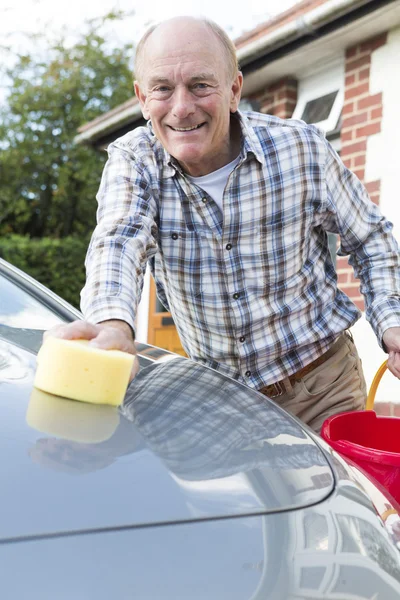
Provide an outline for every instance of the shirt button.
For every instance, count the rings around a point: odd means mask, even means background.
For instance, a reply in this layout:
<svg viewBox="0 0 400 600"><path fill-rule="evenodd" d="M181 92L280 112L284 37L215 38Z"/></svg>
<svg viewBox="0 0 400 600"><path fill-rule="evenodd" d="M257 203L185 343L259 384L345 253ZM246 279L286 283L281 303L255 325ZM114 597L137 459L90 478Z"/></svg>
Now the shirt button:
<svg viewBox="0 0 400 600"><path fill-rule="evenodd" d="M203 203L207 203L208 199L209 198L203 197L202 200Z"/></svg>
<svg viewBox="0 0 400 600"><path fill-rule="evenodd" d="M235 293L234 292L233 297L235 300L239 299L240 295L239 293Z"/></svg>
<svg viewBox="0 0 400 600"><path fill-rule="evenodd" d="M179 236L178 235L177 233L173 233L172 232L171 237L173 240L177 240Z"/></svg>
<svg viewBox="0 0 400 600"><path fill-rule="evenodd" d="M239 339L239 341L243 343L245 340L246 339L245 336L241 336Z"/></svg>
<svg viewBox="0 0 400 600"><path fill-rule="evenodd" d="M228 243L226 246L226 250L231 250L232 248L232 244Z"/></svg>
<svg viewBox="0 0 400 600"><path fill-rule="evenodd" d="M251 371L246 371L245 374L246 377L250 377L251 375Z"/></svg>

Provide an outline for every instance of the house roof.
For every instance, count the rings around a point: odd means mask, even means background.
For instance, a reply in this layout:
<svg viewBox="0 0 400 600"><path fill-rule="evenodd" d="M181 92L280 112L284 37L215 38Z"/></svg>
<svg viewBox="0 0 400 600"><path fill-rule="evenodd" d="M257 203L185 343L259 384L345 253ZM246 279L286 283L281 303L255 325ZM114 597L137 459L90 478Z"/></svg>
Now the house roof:
<svg viewBox="0 0 400 600"><path fill-rule="evenodd" d="M100 128L103 124L116 121L116 122L120 123L124 115L136 116L136 108L139 116L140 112L139 102L136 97L134 97L119 105L113 109L97 117L91 121L86 123L77 130L81 133L90 130Z"/></svg>
<svg viewBox="0 0 400 600"><path fill-rule="evenodd" d="M266 33L274 31L285 24L298 18L320 5L327 4L330 0L303 0L296 3L287 10L260 24L255 28L242 34L242 35L234 40L237 50L240 50L244 46L249 43L264 36Z"/></svg>
<svg viewBox="0 0 400 600"><path fill-rule="evenodd" d="M309 68L315 61L329 60L336 53L357 42L391 28L400 22L400 0L301 0L289 9L245 33L235 40L239 62L244 75L244 94L250 94L270 82L286 75L295 75L305 66ZM76 143L97 143L102 138L128 124L132 125L142 117L139 102L133 98L79 128Z"/></svg>

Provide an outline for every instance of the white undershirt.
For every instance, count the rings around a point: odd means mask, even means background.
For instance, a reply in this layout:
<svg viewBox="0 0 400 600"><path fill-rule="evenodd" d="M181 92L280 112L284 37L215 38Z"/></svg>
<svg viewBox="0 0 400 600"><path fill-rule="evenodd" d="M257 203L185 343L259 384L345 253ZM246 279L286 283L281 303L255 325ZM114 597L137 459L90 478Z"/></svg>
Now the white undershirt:
<svg viewBox="0 0 400 600"><path fill-rule="evenodd" d="M223 194L230 174L240 161L240 154L236 159L219 169L206 175L198 177L194 177L187 175L188 179L206 192L216 203L223 213Z"/></svg>

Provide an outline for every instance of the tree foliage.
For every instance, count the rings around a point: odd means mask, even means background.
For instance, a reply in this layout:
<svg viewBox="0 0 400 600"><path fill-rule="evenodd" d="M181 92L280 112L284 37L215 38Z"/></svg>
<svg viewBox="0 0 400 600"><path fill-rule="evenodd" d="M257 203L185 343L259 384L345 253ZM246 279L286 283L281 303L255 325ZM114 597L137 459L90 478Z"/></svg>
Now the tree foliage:
<svg viewBox="0 0 400 600"><path fill-rule="evenodd" d="M24 236L12 234L0 237L0 256L27 273L79 309L80 292L84 285L85 279L84 261L89 240L89 236L78 237L70 236L60 239L53 239L48 237L40 239L34 239Z"/></svg>
<svg viewBox="0 0 400 600"><path fill-rule="evenodd" d="M85 234L93 228L96 208L95 198L106 156L92 148L74 144L74 139L80 126L132 97L133 89L129 61L132 54L132 46L112 47L101 33L101 23L92 22L83 34L70 44L66 35L53 44L41 37L41 47L46 46L46 52L19 55L8 75L11 84L6 104L0 111L0 235L13 233L38 237L61 237ZM107 20L117 16L108 15Z"/></svg>

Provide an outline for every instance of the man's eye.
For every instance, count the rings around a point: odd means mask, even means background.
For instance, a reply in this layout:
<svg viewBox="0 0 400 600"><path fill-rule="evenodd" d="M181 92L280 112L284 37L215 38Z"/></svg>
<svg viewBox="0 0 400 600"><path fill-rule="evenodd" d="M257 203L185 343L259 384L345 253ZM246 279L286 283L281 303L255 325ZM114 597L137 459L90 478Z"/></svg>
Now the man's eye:
<svg viewBox="0 0 400 600"><path fill-rule="evenodd" d="M209 87L208 84L204 83L196 83L194 87L198 89L205 89Z"/></svg>

